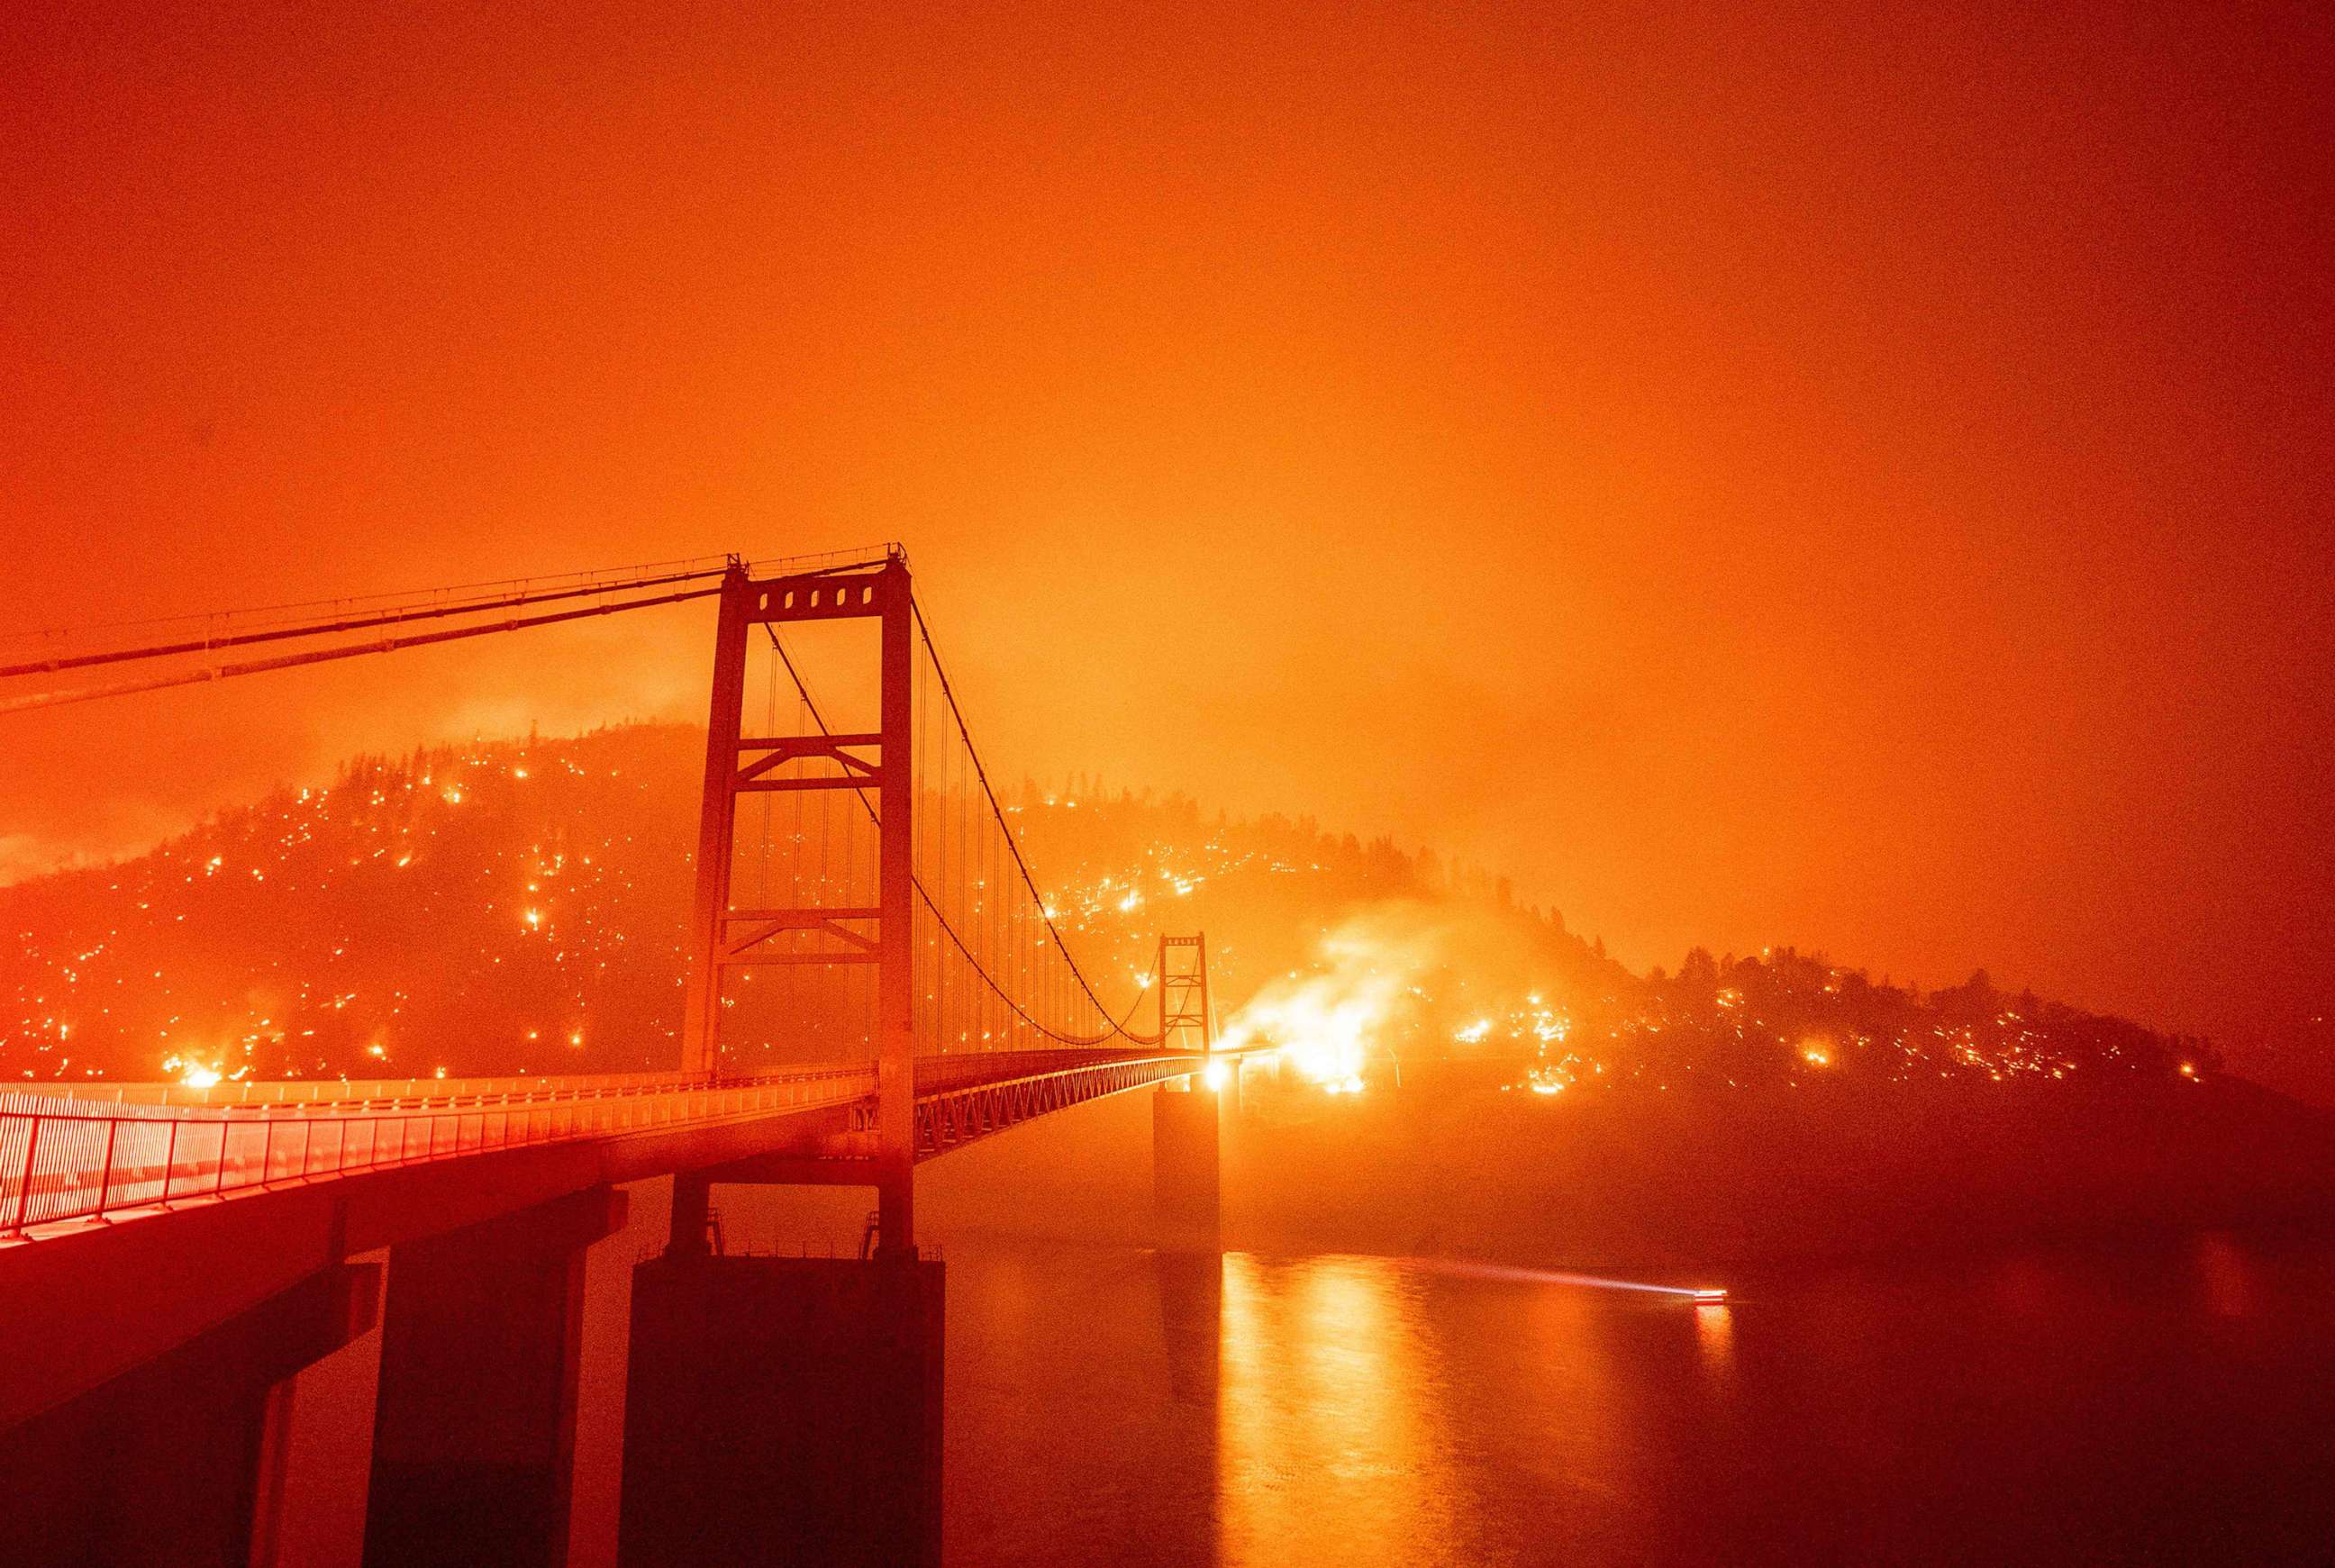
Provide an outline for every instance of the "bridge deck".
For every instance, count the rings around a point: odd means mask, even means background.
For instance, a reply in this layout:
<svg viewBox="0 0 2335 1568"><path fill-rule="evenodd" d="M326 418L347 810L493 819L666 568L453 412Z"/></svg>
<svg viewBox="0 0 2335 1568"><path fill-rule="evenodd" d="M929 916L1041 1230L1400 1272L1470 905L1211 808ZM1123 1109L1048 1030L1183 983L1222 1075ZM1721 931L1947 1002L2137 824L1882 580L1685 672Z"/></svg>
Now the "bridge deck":
<svg viewBox="0 0 2335 1568"><path fill-rule="evenodd" d="M69 1086L0 1095L0 1246L37 1239L75 1224L158 1215L257 1191L522 1147L826 1111L843 1111L846 1135L872 1125L877 1069L868 1062L798 1067L745 1077L705 1080L672 1074L224 1084L204 1087L161 1083ZM1197 1070L1196 1059L1180 1053L1062 1050L929 1055L916 1061L918 1159L934 1157L974 1138L1086 1099Z"/></svg>
<svg viewBox="0 0 2335 1568"><path fill-rule="evenodd" d="M854 1155L874 1153L875 1066L853 1062L712 1081L666 1076L234 1086L111 1085L0 1095L0 1428L85 1391L343 1261L593 1190L693 1170L724 1180L853 1180ZM1201 1070L1206 1058L1161 1052L1063 1050L936 1056L917 1062L916 1154L920 1161L1073 1103Z"/></svg>

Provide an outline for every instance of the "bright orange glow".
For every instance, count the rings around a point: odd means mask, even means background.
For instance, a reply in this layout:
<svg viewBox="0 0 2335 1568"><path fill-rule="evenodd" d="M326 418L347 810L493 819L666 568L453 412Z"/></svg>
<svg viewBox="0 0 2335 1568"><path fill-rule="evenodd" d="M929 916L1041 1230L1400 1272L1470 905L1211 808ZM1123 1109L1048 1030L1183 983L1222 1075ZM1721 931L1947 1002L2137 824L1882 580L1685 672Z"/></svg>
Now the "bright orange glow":
<svg viewBox="0 0 2335 1568"><path fill-rule="evenodd" d="M2324 427L2329 334L2297 325L2326 266L2321 38L2232 6L2185 8L2177 94L2129 65L2167 48L2152 7L2078 6L2046 47L1966 7L1931 7L1891 27L1766 7L1644 8L1560 26L1541 7L1383 8L1327 26L1274 7L1090 8L1076 26L1021 8L726 7L660 34L653 71L625 8L585 3L555 29L391 5L286 40L219 8L46 7L10 41L15 97L61 94L10 150L9 466L0 557L7 622L25 629L745 549L851 546L901 532L942 599L986 607L957 655L1015 769L1101 811L1119 785L1287 815L1478 866L1644 971L1697 944L1749 953L1780 932L1931 988L1983 961L2091 1006L2247 1044L2247 1057L2335 1089L2322 1028L2335 953L2194 939L2195 911L2248 908L2263 933L2321 925L2335 704L2296 700L2326 665L2324 477L2290 432ZM140 768L87 785L119 715L92 707L13 729L0 756L0 879L140 849L207 811L421 739L582 730L625 715L702 720L706 614L688 605L383 662L364 676L269 675L140 711ZM470 818L551 789L541 755L449 791ZM1940 70L2002 49L2022 73ZM797 366L849 367L831 396Z"/></svg>
<svg viewBox="0 0 2335 1568"><path fill-rule="evenodd" d="M1334 1094L1361 1091L1365 1067L1373 1053L1384 1050L1381 1032L1432 953L1431 940L1385 917L1353 919L1325 934L1317 944L1316 963L1310 973L1293 973L1267 984L1228 1024L1219 1043L1226 1047L1278 1046L1284 1063Z"/></svg>

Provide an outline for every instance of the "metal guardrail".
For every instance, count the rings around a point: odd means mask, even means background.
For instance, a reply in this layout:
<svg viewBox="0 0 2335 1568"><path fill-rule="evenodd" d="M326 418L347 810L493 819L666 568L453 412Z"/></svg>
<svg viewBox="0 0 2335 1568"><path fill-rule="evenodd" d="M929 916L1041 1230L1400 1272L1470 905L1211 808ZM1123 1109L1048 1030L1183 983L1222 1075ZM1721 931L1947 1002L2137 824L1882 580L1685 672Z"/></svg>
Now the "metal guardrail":
<svg viewBox="0 0 2335 1568"><path fill-rule="evenodd" d="M43 1083L0 1091L0 1112L16 1108L19 1096L50 1102L63 1098L81 1106L232 1108L436 1102L510 1095L572 1094L610 1089L682 1089L704 1084L704 1078L673 1071L571 1075L508 1075L486 1078L441 1079L433 1077L376 1079L318 1079L278 1080L224 1080L203 1087L177 1082L121 1083L106 1080Z"/></svg>
<svg viewBox="0 0 2335 1568"><path fill-rule="evenodd" d="M187 1108L200 1114L170 1114L157 1104L128 1101L113 1106L61 1097L0 1108L0 1241L23 1237L27 1228L268 1187L497 1150L794 1108L848 1103L875 1092L873 1064L800 1069L720 1082L656 1075L572 1083L521 1079L499 1091Z"/></svg>

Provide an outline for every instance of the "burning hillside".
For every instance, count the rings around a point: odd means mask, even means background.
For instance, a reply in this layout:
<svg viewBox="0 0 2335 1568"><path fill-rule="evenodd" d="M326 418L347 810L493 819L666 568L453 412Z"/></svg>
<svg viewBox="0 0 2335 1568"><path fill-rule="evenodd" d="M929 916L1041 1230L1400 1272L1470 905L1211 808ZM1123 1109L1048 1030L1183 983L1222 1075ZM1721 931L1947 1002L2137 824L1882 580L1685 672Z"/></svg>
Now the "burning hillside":
<svg viewBox="0 0 2335 1568"><path fill-rule="evenodd" d="M675 1057L702 739L683 726L631 726L567 739L499 741L352 760L329 787L283 790L116 866L62 873L0 889L0 1072L11 1079L420 1076L658 1069ZM1236 820L1183 799L1112 794L1084 779L1061 789L1024 783L1006 806L1067 941L1100 985L1133 994L1158 933L1206 930L1219 1017L1229 1039L1281 1045L1309 1076L1342 1090L1360 1089L1410 1060L1468 1056L1508 1062L1529 1089L1745 1087L1815 1078L1996 1081L2207 1075L2216 1063L2206 1046L1972 982L1926 996L1787 949L1737 961L1692 953L1676 974L1637 977L1488 876L1284 816ZM774 825L748 817L740 823L747 850ZM732 1052L769 1050L770 1040L732 1039Z"/></svg>

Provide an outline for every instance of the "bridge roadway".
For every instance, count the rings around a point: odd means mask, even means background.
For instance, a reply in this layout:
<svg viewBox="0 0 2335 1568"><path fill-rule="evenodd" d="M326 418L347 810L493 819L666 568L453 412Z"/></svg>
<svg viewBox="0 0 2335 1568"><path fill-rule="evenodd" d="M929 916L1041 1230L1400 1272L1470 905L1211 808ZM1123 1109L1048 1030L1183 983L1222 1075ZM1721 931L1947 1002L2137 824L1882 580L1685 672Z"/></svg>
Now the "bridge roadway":
<svg viewBox="0 0 2335 1568"><path fill-rule="evenodd" d="M684 1171L728 1180L850 1184L873 1179L877 1067L864 1061L708 1079L669 1074L475 1079L54 1086L0 1095L0 1429L95 1387L343 1260L593 1189ZM1064 1050L920 1056L916 1066L916 1157L921 1162L1054 1109L1202 1070L1206 1059L1183 1052Z"/></svg>

